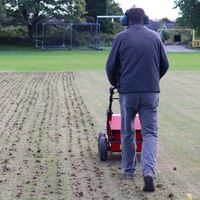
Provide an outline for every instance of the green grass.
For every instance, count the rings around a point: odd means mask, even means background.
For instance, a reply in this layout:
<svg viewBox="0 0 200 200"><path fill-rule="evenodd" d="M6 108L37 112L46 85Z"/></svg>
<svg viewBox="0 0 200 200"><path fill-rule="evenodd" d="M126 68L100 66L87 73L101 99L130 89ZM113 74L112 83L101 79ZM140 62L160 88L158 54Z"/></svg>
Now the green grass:
<svg viewBox="0 0 200 200"><path fill-rule="evenodd" d="M103 70L105 66L106 60L108 56L109 51L79 51L75 50L71 51L54 51L56 50L48 51L44 51L36 49L29 47L18 47L0 46L0 71L34 71L65 71ZM186 69L195 70L200 70L200 53L168 53L168 57L170 62L170 66L171 70L182 70Z"/></svg>
<svg viewBox="0 0 200 200"><path fill-rule="evenodd" d="M0 60L1 58L0 69L2 71L71 71L91 69L101 69L105 65L105 61L107 56L107 52L89 51L45 51L37 50L29 48L25 49L5 50L0 50Z"/></svg>
<svg viewBox="0 0 200 200"><path fill-rule="evenodd" d="M180 70L200 70L200 52L195 53L193 52L185 53L168 53L169 63L170 61L170 66L173 71L175 69Z"/></svg>

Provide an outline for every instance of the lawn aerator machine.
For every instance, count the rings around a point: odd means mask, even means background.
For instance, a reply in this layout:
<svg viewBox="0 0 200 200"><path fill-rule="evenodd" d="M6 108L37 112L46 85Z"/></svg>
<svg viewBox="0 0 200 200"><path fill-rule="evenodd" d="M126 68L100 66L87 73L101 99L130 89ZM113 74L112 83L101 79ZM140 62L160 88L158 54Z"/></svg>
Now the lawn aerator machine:
<svg viewBox="0 0 200 200"><path fill-rule="evenodd" d="M107 117L105 131L103 132L99 132L98 137L98 148L99 156L101 161L104 161L108 159L108 151L111 152L121 152L121 115L119 114L114 114L112 110L112 106L113 100L117 100L120 98L118 97L114 97L114 94L118 93L116 88L111 87L109 91L110 92L109 101L109 105L107 111ZM135 132L136 150L137 153L141 153L142 147L142 143L141 126L140 121L138 113L135 118L134 125Z"/></svg>

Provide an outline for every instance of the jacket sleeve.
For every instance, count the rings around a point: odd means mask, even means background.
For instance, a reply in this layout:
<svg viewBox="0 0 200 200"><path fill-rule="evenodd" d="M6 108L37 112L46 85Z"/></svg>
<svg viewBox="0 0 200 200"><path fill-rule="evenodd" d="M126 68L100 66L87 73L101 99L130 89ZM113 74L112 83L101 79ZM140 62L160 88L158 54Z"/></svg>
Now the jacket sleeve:
<svg viewBox="0 0 200 200"><path fill-rule="evenodd" d="M167 71L169 67L169 64L168 59L165 52L164 47L162 43L162 42L161 40L161 44L160 57L160 79L164 76Z"/></svg>
<svg viewBox="0 0 200 200"><path fill-rule="evenodd" d="M111 85L117 88L120 76L120 67L121 69L120 60L120 51L119 53L120 47L120 43L121 45L120 39L118 35L117 34L112 44L111 50L106 64L106 71L108 79Z"/></svg>

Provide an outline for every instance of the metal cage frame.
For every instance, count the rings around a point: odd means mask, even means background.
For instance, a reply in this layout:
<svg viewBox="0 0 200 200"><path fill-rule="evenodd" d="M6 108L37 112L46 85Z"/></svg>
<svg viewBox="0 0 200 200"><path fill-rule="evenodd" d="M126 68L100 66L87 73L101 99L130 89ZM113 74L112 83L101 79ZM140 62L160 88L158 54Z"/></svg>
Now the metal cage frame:
<svg viewBox="0 0 200 200"><path fill-rule="evenodd" d="M89 44L90 49L91 48L98 49L99 45L99 39L100 25L97 23L77 23L79 22L69 23L60 21L56 22L40 22L36 23L36 41L35 39L36 44L35 47L38 48L40 47L42 49L72 49L73 47L73 27L82 26L89 26L90 30L89 32L88 30L90 40L89 43L92 43L92 39L94 41L93 43L94 45ZM45 27L48 26L54 26L56 25L61 26L63 29L64 30L62 34L62 45L46 45L45 40ZM69 46L66 45L65 37L66 33L65 29L66 27L70 27L70 39ZM38 29L39 25L43 27L42 28L41 34L39 34L39 30ZM95 29L94 30L94 31L91 30ZM92 34L93 33L95 34Z"/></svg>

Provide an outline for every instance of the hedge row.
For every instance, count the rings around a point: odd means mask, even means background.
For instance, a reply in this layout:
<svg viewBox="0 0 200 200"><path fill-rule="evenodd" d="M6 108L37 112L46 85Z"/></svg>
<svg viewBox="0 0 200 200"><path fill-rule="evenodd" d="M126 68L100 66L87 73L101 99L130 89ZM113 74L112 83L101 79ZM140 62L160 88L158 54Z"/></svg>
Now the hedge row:
<svg viewBox="0 0 200 200"><path fill-rule="evenodd" d="M0 44L5 44L22 45L27 45L28 43L28 39L27 34L28 32L27 27L21 26L9 26L5 27L0 27Z"/></svg>

